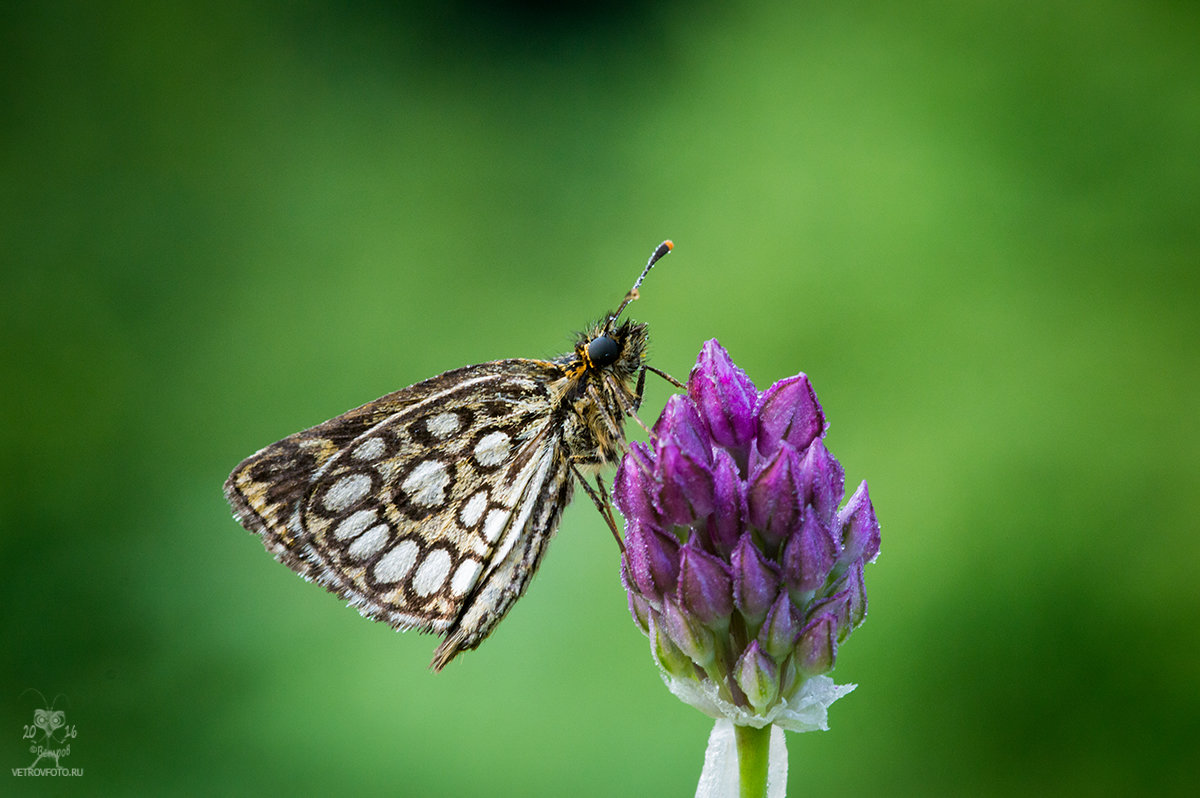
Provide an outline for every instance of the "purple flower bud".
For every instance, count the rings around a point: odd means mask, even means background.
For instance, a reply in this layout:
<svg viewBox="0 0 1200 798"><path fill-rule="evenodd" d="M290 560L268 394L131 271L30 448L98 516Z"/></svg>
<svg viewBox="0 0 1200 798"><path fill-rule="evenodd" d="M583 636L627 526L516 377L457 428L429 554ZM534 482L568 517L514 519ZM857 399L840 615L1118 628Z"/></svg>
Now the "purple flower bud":
<svg viewBox="0 0 1200 798"><path fill-rule="evenodd" d="M686 396L674 393L668 399L663 411L653 429L654 435L658 440L672 442L681 450L694 460L708 466L712 464L712 441L706 426L700 416L695 404Z"/></svg>
<svg viewBox="0 0 1200 798"><path fill-rule="evenodd" d="M724 348L714 339L705 343L688 380L688 394L695 401L715 443L742 455L739 459L742 463L755 434L754 409L758 399L757 389L744 371L735 366Z"/></svg>
<svg viewBox="0 0 1200 798"><path fill-rule="evenodd" d="M679 571L679 544L670 536L656 531L632 518L627 521L624 562L628 577L632 583L653 605L661 600L664 595L675 590Z"/></svg>
<svg viewBox="0 0 1200 798"><path fill-rule="evenodd" d="M790 701L799 688L802 687L807 678L799 669L795 655L785 659L782 665L782 672L780 678L780 694L784 701Z"/></svg>
<svg viewBox="0 0 1200 798"><path fill-rule="evenodd" d="M838 513L837 524L844 547L841 559L845 562L862 559L866 562L873 562L878 555L880 544L880 528L868 492L867 484L864 480L842 510Z"/></svg>
<svg viewBox="0 0 1200 798"><path fill-rule="evenodd" d="M650 616L648 636L650 638L654 657L659 664L670 674L679 678L690 678L695 676L695 669L690 658L680 650L665 632L662 616L652 612Z"/></svg>
<svg viewBox="0 0 1200 798"><path fill-rule="evenodd" d="M818 439L812 443L804 453L800 468L800 476L798 482L801 496L800 505L810 504L816 509L822 523L832 528L837 508L844 494L844 472L839 462L828 452L822 441Z"/></svg>
<svg viewBox="0 0 1200 798"><path fill-rule="evenodd" d="M691 541L680 549L677 593L680 606L710 628L725 629L733 608L731 580L725 566L718 558L701 550L697 544Z"/></svg>
<svg viewBox="0 0 1200 798"><path fill-rule="evenodd" d="M836 637L839 642L843 641L848 635L851 628L851 611L850 607L851 593L850 589L844 589L823 599L818 600L809 605L807 616L811 619L823 614L832 615L836 620Z"/></svg>
<svg viewBox="0 0 1200 798"><path fill-rule="evenodd" d="M767 560L754 543L751 534L746 532L730 556L734 604L752 628L760 627L779 591L780 579L777 566Z"/></svg>
<svg viewBox="0 0 1200 798"><path fill-rule="evenodd" d="M652 610L643 596L636 590L630 589L631 583L624 562L622 562L621 570L622 582L626 587L629 610L635 622L645 635L649 633L649 615Z"/></svg>
<svg viewBox="0 0 1200 798"><path fill-rule="evenodd" d="M645 444L634 441L618 467L615 479L613 497L615 504L626 518L637 518L642 524L651 523L656 526L660 525L661 513L659 506L659 495L661 487L656 477L654 457L649 447Z"/></svg>
<svg viewBox="0 0 1200 798"><path fill-rule="evenodd" d="M669 597L663 600L662 622L664 630L675 645L695 663L702 668L706 668L714 662L716 650L716 642L713 632L696 618L684 610Z"/></svg>
<svg viewBox="0 0 1200 798"><path fill-rule="evenodd" d="M817 699L821 710L846 690L816 676L832 669L838 646L867 613L862 569L879 551L879 526L864 482L839 513L845 489L844 470L824 445L825 416L807 377L803 373L779 382L761 395L715 340L706 343L689 378L688 395L672 397L653 429L651 445L632 443L618 470L612 496L627 520L621 574L634 621L648 636L652 651L673 693L705 711L744 722L747 712L783 725L775 711L781 701L792 711ZM825 726L794 719L794 731Z"/></svg>
<svg viewBox="0 0 1200 798"><path fill-rule="evenodd" d="M763 393L758 402L755 411L757 422L757 446L762 455L769 456L775 453L781 441L786 441L801 452L823 434L826 428L825 416L807 376L802 373L774 384Z"/></svg>
<svg viewBox="0 0 1200 798"><path fill-rule="evenodd" d="M666 522L681 525L689 525L712 512L713 502L712 446L710 437L693 403L684 395L674 395L669 398L663 413L654 428L656 444L657 472L661 477L662 486L659 496L659 504Z"/></svg>
<svg viewBox="0 0 1200 798"><path fill-rule="evenodd" d="M661 441L658 450L658 460L663 479L659 502L662 509L664 521L671 524L688 525L712 512L714 499L713 475L710 468L670 441Z"/></svg>
<svg viewBox="0 0 1200 798"><path fill-rule="evenodd" d="M787 593L782 591L770 608L759 634L758 639L765 651L778 661L782 661L793 649L801 632L801 619Z"/></svg>
<svg viewBox="0 0 1200 798"><path fill-rule="evenodd" d="M734 665L733 674L736 682L757 714L762 714L775 702L779 694L779 668L769 655L763 651L756 641L752 641Z"/></svg>
<svg viewBox="0 0 1200 798"><path fill-rule="evenodd" d="M784 442L772 458L764 464L752 478L747 491L747 504L750 523L761 531L769 555L773 555L781 544L799 525L801 504L798 483L801 473L801 460L795 449Z"/></svg>
<svg viewBox="0 0 1200 798"><path fill-rule="evenodd" d="M723 557L729 557L744 531L747 515L745 487L732 456L725 449L718 449L714 452L713 475L713 511L707 520L706 527L710 542L715 552Z"/></svg>
<svg viewBox="0 0 1200 798"><path fill-rule="evenodd" d="M806 602L811 594L823 586L837 558L838 548L831 534L819 521L815 512L809 506L799 530L789 538L782 555L782 577L795 599Z"/></svg>
<svg viewBox="0 0 1200 798"><path fill-rule="evenodd" d="M803 675L812 676L825 673L832 669L836 660L838 622L833 614L821 614L816 617L801 630L795 653L795 662Z"/></svg>
<svg viewBox="0 0 1200 798"><path fill-rule="evenodd" d="M865 618L867 610L867 601L864 577L864 561L861 557L854 561L830 588L830 592L836 594L846 593L847 625L844 630L839 629L839 639L844 639L852 629L860 625Z"/></svg>

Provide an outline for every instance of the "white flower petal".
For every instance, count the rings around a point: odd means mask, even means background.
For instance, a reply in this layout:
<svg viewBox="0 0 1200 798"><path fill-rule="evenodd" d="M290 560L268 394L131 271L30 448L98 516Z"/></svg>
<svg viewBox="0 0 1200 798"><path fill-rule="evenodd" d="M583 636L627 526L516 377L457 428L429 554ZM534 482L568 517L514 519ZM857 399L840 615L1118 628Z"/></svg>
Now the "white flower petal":
<svg viewBox="0 0 1200 798"><path fill-rule="evenodd" d="M736 798L739 794L739 775L734 724L727 719L718 719L714 724L705 753L705 760L695 796L699 798ZM786 742L783 729L776 725L772 727L769 748L767 798L785 798L788 766Z"/></svg>
<svg viewBox="0 0 1200 798"><path fill-rule="evenodd" d="M736 744L733 724L728 719L718 719L715 723L709 738L705 753L705 759L694 798L725 798L729 796L737 796L739 789Z"/></svg>
<svg viewBox="0 0 1200 798"><path fill-rule="evenodd" d="M668 688L677 698L716 719L727 718L735 724L760 728L773 723L788 731L803 732L828 729L828 707L837 700L855 689L856 685L836 685L830 677L822 675L809 678L789 701L776 703L765 715L756 715L750 709L739 707L721 698L715 684L707 680L703 683L690 679L677 678L661 670L662 677Z"/></svg>

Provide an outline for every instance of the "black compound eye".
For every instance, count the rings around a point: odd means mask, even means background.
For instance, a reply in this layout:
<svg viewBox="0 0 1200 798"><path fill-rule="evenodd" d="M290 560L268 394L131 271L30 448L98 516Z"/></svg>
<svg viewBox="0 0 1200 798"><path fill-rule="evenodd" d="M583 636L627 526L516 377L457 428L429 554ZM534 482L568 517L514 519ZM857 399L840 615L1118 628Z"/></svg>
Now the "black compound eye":
<svg viewBox="0 0 1200 798"><path fill-rule="evenodd" d="M606 367L616 362L620 355L621 349L619 344L609 336L601 335L594 339L588 344L587 351L588 356L594 367Z"/></svg>

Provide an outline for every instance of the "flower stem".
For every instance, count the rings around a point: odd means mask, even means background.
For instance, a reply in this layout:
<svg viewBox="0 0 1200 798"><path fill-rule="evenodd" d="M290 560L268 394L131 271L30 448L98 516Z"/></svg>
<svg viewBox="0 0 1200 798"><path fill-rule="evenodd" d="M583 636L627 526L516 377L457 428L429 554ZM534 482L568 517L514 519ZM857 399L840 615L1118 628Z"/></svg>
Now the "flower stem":
<svg viewBox="0 0 1200 798"><path fill-rule="evenodd" d="M767 782L770 740L772 726L768 724L762 728L756 728L738 725L734 727L738 761L740 798L765 798L767 794Z"/></svg>

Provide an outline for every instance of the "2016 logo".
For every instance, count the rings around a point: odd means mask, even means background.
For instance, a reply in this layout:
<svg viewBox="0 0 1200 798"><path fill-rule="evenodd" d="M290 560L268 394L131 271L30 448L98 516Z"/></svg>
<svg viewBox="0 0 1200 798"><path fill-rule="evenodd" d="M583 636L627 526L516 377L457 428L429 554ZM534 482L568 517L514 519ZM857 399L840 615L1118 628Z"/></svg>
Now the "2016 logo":
<svg viewBox="0 0 1200 798"><path fill-rule="evenodd" d="M43 694L31 687L25 693L34 692L42 699L42 708L34 708L32 724L23 725L22 740L28 741L28 751L35 757L28 767L12 769L12 776L83 776L83 769L63 767L62 760L71 754L71 741L77 737L77 727L67 722L65 710L56 708L59 700L66 698L60 694L51 702L47 702Z"/></svg>

